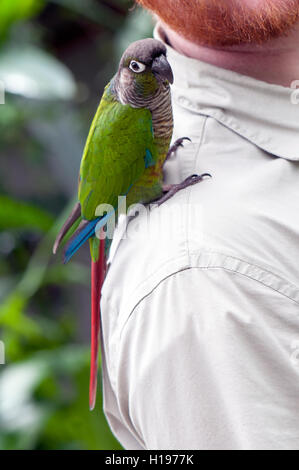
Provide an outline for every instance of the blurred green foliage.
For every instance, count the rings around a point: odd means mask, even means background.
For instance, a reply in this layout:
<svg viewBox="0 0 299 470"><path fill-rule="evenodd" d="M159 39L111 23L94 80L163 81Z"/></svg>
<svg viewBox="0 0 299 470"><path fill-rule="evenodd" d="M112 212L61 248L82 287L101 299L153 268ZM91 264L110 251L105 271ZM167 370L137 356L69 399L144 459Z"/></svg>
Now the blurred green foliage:
<svg viewBox="0 0 299 470"><path fill-rule="evenodd" d="M100 389L96 411L90 413L88 407L89 353L89 261L88 249L65 267L50 252L57 231L73 203L76 190L78 168L87 132L104 86L114 72L121 53L129 42L151 34L151 19L138 8L127 14L133 2L125 0L0 0L0 78L6 89L5 104L0 104L0 339L5 345L5 365L0 365L0 449L120 449L109 429L102 411L102 400Z"/></svg>
<svg viewBox="0 0 299 470"><path fill-rule="evenodd" d="M42 0L13 0L15 1L7 0L1 0L0 5L0 38L3 38L7 33L10 27L18 21L26 19L31 17L35 14L41 9L43 4Z"/></svg>

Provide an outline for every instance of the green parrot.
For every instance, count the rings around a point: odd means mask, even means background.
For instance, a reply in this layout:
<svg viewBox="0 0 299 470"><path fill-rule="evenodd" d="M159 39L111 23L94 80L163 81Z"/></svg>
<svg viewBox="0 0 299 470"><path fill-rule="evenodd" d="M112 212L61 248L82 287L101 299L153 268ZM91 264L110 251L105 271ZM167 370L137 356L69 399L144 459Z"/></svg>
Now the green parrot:
<svg viewBox="0 0 299 470"><path fill-rule="evenodd" d="M173 122L170 87L173 82L173 73L166 57L166 47L159 41L152 39L147 39L133 42L124 53L120 61L118 71L106 87L91 126L81 162L77 203L58 235L53 248L54 255L62 240L74 223L80 221L78 228L66 245L64 253L64 262L68 262L75 252L89 239L91 258L91 342L90 409L94 408L96 395L98 346L100 323L100 294L104 276L105 265L104 252L105 242L96 236L109 219L111 212L98 218L95 211L99 205L104 203L113 206L113 215L117 215L118 196L122 195L126 196L127 206L138 202L147 203L160 198L163 193L163 165L168 155L173 131ZM198 181L192 176L190 181L187 181L170 191L169 196L183 187ZM182 138L174 146L181 145Z"/></svg>

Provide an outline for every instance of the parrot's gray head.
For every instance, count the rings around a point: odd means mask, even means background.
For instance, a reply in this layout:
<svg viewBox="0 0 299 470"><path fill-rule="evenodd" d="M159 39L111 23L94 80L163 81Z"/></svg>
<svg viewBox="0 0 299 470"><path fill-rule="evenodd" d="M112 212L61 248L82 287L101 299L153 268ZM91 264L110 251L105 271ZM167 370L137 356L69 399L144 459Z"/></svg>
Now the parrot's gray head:
<svg viewBox="0 0 299 470"><path fill-rule="evenodd" d="M166 46L161 42L154 39L144 39L132 43L123 54L116 77L116 88L120 101L124 104L130 104L136 107L143 107L153 98L162 92L169 92L169 84L173 84L173 73L166 56Z"/></svg>

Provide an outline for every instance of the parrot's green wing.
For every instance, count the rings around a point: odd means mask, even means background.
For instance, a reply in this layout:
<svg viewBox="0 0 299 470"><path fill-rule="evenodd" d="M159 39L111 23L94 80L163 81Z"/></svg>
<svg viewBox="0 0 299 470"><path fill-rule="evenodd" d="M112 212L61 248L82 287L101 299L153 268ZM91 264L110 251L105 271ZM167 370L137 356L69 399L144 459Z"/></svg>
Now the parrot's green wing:
<svg viewBox="0 0 299 470"><path fill-rule="evenodd" d="M157 151L153 136L151 111L144 108L133 108L128 105L123 105L118 102L111 91L111 85L107 85L104 94L92 124L85 148L80 168L79 199L83 218L90 220L94 218L96 209L99 204L110 204L116 208L119 195L126 195L135 182L142 176L147 167L155 164L157 160Z"/></svg>

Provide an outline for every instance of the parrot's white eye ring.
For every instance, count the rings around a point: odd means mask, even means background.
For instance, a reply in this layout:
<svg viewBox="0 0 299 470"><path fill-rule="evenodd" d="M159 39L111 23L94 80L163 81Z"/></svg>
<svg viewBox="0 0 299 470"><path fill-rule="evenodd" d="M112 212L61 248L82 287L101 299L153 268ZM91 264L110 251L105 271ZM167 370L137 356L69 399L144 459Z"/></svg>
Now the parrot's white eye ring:
<svg viewBox="0 0 299 470"><path fill-rule="evenodd" d="M130 63L129 67L132 71L136 73L140 73L144 71L146 68L147 67L143 64L135 60L132 60Z"/></svg>

